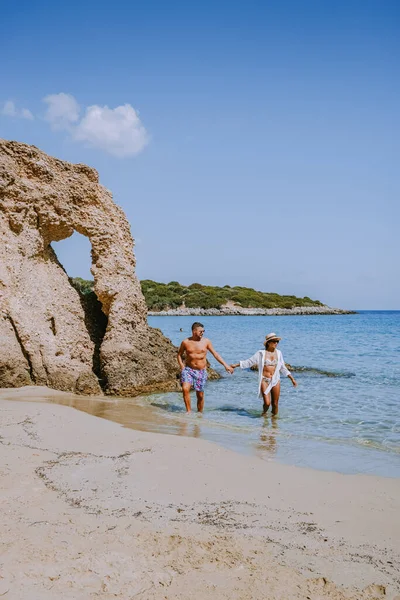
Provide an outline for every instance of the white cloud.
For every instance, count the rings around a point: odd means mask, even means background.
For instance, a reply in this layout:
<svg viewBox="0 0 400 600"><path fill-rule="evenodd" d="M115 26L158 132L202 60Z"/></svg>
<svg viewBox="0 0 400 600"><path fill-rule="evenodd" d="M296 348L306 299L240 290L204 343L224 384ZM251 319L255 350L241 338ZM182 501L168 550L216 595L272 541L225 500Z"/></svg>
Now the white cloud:
<svg viewBox="0 0 400 600"><path fill-rule="evenodd" d="M26 119L33 120L33 115L30 110L24 108L20 110L18 109L13 101L9 100L4 103L1 113L6 116Z"/></svg>
<svg viewBox="0 0 400 600"><path fill-rule="evenodd" d="M34 119L34 117L30 110L24 108L24 109L21 110L21 117L25 119L32 120Z"/></svg>
<svg viewBox="0 0 400 600"><path fill-rule="evenodd" d="M94 147L100 148L116 156L120 157L138 154L142 151L149 141L147 132L141 122L137 112L130 104L128 104L111 109L106 106L102 107L95 105L88 107L84 116L73 133L76 140L85 142Z"/></svg>
<svg viewBox="0 0 400 600"><path fill-rule="evenodd" d="M61 93L48 96L43 100L49 105L45 117L53 129L66 130L74 140L105 151L117 157L132 156L142 151L149 141L149 136L139 117L138 113L129 103L112 109L107 106L92 105L86 108L82 117L80 119L80 108L74 97L68 94Z"/></svg>
<svg viewBox="0 0 400 600"><path fill-rule="evenodd" d="M45 118L50 124L52 128L56 130L65 129L69 129L71 125L79 120L80 107L74 97L71 95L63 93L48 95L42 100L49 105L45 114Z"/></svg>
<svg viewBox="0 0 400 600"><path fill-rule="evenodd" d="M5 102L2 110L2 114L6 116L16 116L17 114L16 108L14 102L13 102L9 100Z"/></svg>

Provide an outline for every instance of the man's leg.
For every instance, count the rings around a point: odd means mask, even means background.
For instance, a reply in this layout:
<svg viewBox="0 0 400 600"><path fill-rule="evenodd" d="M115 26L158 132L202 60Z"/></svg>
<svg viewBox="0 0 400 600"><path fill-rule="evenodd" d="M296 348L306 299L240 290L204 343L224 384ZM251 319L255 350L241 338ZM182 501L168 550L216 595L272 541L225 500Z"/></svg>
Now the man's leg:
<svg viewBox="0 0 400 600"><path fill-rule="evenodd" d="M187 412L191 412L191 405L190 392L191 384L186 382L182 383L182 388L183 398Z"/></svg>
<svg viewBox="0 0 400 600"><path fill-rule="evenodd" d="M203 412L204 404L204 391L196 391L197 401L197 408L198 412Z"/></svg>
<svg viewBox="0 0 400 600"><path fill-rule="evenodd" d="M196 377L194 383L194 387L196 392L197 400L197 406L198 412L203 412L204 406L204 390L207 379L207 372L205 368L196 372Z"/></svg>
<svg viewBox="0 0 400 600"><path fill-rule="evenodd" d="M279 382L271 389L272 409L272 415L275 415L274 416L278 414L278 406L280 394L280 382Z"/></svg>

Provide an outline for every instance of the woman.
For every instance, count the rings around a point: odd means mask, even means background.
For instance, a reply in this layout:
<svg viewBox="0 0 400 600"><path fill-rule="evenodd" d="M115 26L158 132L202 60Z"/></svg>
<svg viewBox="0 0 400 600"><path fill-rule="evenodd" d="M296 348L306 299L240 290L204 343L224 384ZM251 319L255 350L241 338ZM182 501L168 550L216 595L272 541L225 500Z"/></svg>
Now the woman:
<svg viewBox="0 0 400 600"><path fill-rule="evenodd" d="M292 384L296 387L297 383L287 368L283 359L282 352L277 349L280 339L275 333L269 333L266 337L264 342L265 350L259 350L249 359L230 365L234 369L239 367L245 370L257 364L259 373L258 382L258 395L263 398L263 415L267 412L272 402L272 414L277 416L280 391L280 372L291 380Z"/></svg>

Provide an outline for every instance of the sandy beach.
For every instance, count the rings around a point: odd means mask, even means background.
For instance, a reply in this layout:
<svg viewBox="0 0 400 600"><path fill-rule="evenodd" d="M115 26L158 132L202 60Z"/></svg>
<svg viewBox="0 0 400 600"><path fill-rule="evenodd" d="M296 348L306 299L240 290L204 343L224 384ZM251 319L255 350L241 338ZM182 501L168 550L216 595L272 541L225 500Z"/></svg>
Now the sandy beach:
<svg viewBox="0 0 400 600"><path fill-rule="evenodd" d="M31 401L61 393L38 388L0 390L1 494L2 513L1 532L0 596L11 600L85 600L89 598L116 599L274 599L371 599L400 597L400 480L361 475L342 475L265 462L256 458L236 454L207 441L136 431L68 407Z"/></svg>

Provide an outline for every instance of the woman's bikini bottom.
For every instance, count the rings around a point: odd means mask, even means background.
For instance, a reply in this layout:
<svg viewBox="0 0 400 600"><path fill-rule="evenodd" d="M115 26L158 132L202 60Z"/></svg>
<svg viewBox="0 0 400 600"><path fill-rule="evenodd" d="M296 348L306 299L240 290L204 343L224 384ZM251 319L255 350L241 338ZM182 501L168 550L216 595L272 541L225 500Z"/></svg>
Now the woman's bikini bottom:
<svg viewBox="0 0 400 600"><path fill-rule="evenodd" d="M263 394L264 395L268 395L273 387L275 387L279 382L279 378L275 383L274 385L271 385L272 381L272 377L267 377L263 376L262 379L263 382L264 380L267 384L267 388Z"/></svg>

